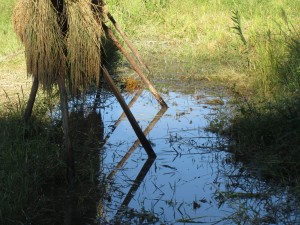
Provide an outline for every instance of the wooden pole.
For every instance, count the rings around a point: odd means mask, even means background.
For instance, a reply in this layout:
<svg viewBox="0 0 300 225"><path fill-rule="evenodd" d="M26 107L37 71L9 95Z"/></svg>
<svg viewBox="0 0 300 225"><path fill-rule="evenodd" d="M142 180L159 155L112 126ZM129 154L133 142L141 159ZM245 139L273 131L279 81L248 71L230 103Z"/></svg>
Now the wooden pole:
<svg viewBox="0 0 300 225"><path fill-rule="evenodd" d="M120 161L115 168L106 178L111 180L113 177L117 172L125 163L138 146L140 143L139 139L138 141L137 139L128 151ZM153 120L152 120L148 126L144 131L143 133L146 135L152 130L156 123L157 123L167 110L167 108L162 108L156 115Z"/></svg>
<svg viewBox="0 0 300 225"><path fill-rule="evenodd" d="M129 54L125 49L120 43L117 39L113 33L110 28L108 28L103 22L102 25L104 30L114 43L117 47L124 55L127 59L133 68L141 78L143 81L147 86L156 99L160 104L163 107L168 107L167 105L160 95L139 67Z"/></svg>
<svg viewBox="0 0 300 225"><path fill-rule="evenodd" d="M67 93L65 85L65 81L63 77L59 76L58 75L57 81L58 87L59 85L60 99L60 103L62 114L63 125L64 139L65 154L67 167L67 174L68 182L71 183L73 182L75 175L75 171L74 160L72 144L71 144L69 132L69 121L68 104Z"/></svg>
<svg viewBox="0 0 300 225"><path fill-rule="evenodd" d="M121 122L126 116L127 115L123 112L121 115L112 127L112 129L106 136L103 141L103 145L107 142L110 137L110 136ZM139 89L131 101L128 104L128 105L129 110L141 94L143 90L141 88L140 91Z"/></svg>
<svg viewBox="0 0 300 225"><path fill-rule="evenodd" d="M33 82L29 98L24 114L23 119L24 119L26 123L27 122L31 116L33 107L34 105L35 100L38 89L38 86L39 84L37 76L35 76Z"/></svg>
<svg viewBox="0 0 300 225"><path fill-rule="evenodd" d="M137 136L148 155L148 157L153 159L156 158L156 155L152 147L149 142L146 138L143 132L139 126L135 118L127 105L118 89L114 83L110 75L104 66L103 71L103 75L105 79L115 95L121 106L127 117Z"/></svg>
<svg viewBox="0 0 300 225"><path fill-rule="evenodd" d="M135 49L132 44L129 40L126 35L121 29L114 18L113 17L108 11L107 15L109 19L112 23L118 32L120 33L121 37L122 37L129 48L133 53L139 62L146 68L149 73L150 71L150 69L148 67L143 61L141 57L137 51Z"/></svg>

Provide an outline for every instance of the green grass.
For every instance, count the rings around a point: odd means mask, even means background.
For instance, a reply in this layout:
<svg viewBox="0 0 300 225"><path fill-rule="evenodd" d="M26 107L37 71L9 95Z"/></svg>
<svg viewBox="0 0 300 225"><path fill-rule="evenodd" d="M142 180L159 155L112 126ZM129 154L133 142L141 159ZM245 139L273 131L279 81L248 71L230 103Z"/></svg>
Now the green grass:
<svg viewBox="0 0 300 225"><path fill-rule="evenodd" d="M20 43L17 39L15 34L13 30L12 19L12 11L15 4L16 0L4 1L6 0L0 0L0 52L0 60L2 56L3 56L11 54L20 49L22 49L22 47Z"/></svg>
<svg viewBox="0 0 300 225"><path fill-rule="evenodd" d="M49 118L46 114L48 110L45 104L41 103L37 103L36 108L37 113L30 124L25 124L22 119L24 102L20 99L19 103L10 102L1 107L0 112L0 124L1 128L0 133L1 140L0 147L0 158L1 162L0 167L0 188L1 192L0 201L0 224L16 224L19 222L25 222L27 217L31 217L37 212L39 207L42 207L42 202L39 202L39 196L41 195L42 187L47 184L48 185L55 181L63 178L64 164L61 156L60 141L61 132L59 127L51 125Z"/></svg>
<svg viewBox="0 0 300 225"><path fill-rule="evenodd" d="M35 105L32 119L29 124L24 123L22 116L24 111L25 103L24 98L20 96L17 102L9 101L2 105L0 111L0 135L1 139L0 146L0 224L60 224L64 217L64 199L71 194L68 190L68 183L66 175L66 167L64 157L64 150L62 144L63 130L62 132L61 121L49 117L49 112L55 113L56 97L50 98L43 96L38 96L38 100ZM70 115L70 121L77 121L70 124L71 130L71 136L75 154L76 162L76 185L74 189L74 199L81 200L75 206L80 210L87 211L95 204L83 205L90 199L94 199L95 203L100 197L98 188L97 174L101 168L99 160L99 138L102 142L101 132L103 128L101 121L101 117L95 113L91 113L88 117L84 117L83 112L72 112Z"/></svg>
<svg viewBox="0 0 300 225"><path fill-rule="evenodd" d="M222 81L235 82L241 81L241 86L247 86L248 81L245 82L245 66L247 66L247 61L245 57L241 56L240 52L244 50L239 39L231 28L235 24L231 21L232 11L237 10L240 12L246 39L250 38L271 29L277 27L277 23L281 18L281 10L283 7L293 23L298 21L298 12L300 8L296 1L261 1L257 0L247 1L198 1L194 0L184 1L167 1L150 0L146 1L138 0L132 1L128 0L120 1L112 1L108 1L110 11L123 28L134 41L134 43L147 60L154 75L163 77L166 72L162 71L159 65L164 64L168 67L177 63L183 62L180 67L170 71L178 76L183 74L193 78L200 78L207 77L211 79L217 78Z"/></svg>
<svg viewBox="0 0 300 225"><path fill-rule="evenodd" d="M299 136L300 130L300 104L299 100L300 76L300 36L298 24L293 25L286 17L283 10L283 23L278 25L277 29L269 30L252 37L247 44L247 56L250 62L249 70L249 74L253 79L251 87L253 94L239 101L236 113L233 117L229 133L233 141L232 151L237 153L243 161L254 165L261 173L266 178L298 186L300 181L300 174L298 173L300 166L300 140Z"/></svg>
<svg viewBox="0 0 300 225"><path fill-rule="evenodd" d="M299 136L300 128L300 105L299 96L296 98L286 98L278 99L273 102L268 101L262 102L263 101L256 102L252 99L246 102L241 103L238 113L232 120L229 132L232 142L231 150L238 156L238 158L257 171L259 171L262 177L280 183L299 186L300 182L300 176L299 172L300 166L300 140Z"/></svg>
<svg viewBox="0 0 300 225"><path fill-rule="evenodd" d="M236 10L240 11L245 38L249 39L270 29L277 27L276 22L281 20L281 9L284 8L292 23L297 23L300 7L297 1L280 0L276 1L272 0L266 1L255 0L249 1L239 1L229 0L225 1L191 0L187 1L171 0L107 0L109 10L132 41L152 70L152 76L169 79L177 79L181 76L191 79L204 79L230 83L236 83L242 88L247 88L249 83L245 68L248 62L246 57L240 54L244 49L232 28L234 24L231 19L232 11ZM12 29L11 20L11 10L15 1L8 2L0 0L0 7L5 13L1 13L0 22L0 29L4 31L0 33L0 57L12 53L21 47Z"/></svg>
<svg viewBox="0 0 300 225"><path fill-rule="evenodd" d="M299 96L300 59L299 46L299 17L300 5L298 0L256 0L246 1L224 0L189 0L185 1L175 0L108 0L109 10L140 52L152 71L151 78L179 80L207 80L221 83L232 88L237 95L239 104L231 121L231 126L228 131L233 141L233 151L242 156L244 162L250 162L259 168L266 177L299 184L299 163L300 159L299 118L300 107ZM0 221L6 224L26 221L26 217L33 216L42 202L38 203L38 198L43 191L44 184L63 180L63 166L60 146L61 126L53 126L46 113L50 107L40 101L34 111L35 115L30 127L22 122L21 117L24 107L21 85L26 94L30 86L23 80L17 87L13 85L26 77L24 58L13 54L22 48L13 31L11 21L12 10L15 1L0 0L0 84L11 99L5 106L6 97L1 97L0 114L0 161L0 191ZM243 43L233 27L237 25L232 19L233 11L240 13L240 27L247 44ZM78 171L93 182L95 170L92 162L89 167L83 166ZM281 10L284 9L289 21L287 25ZM88 145L93 142L93 134L86 139L92 138ZM92 160L90 155L86 157L88 163Z"/></svg>

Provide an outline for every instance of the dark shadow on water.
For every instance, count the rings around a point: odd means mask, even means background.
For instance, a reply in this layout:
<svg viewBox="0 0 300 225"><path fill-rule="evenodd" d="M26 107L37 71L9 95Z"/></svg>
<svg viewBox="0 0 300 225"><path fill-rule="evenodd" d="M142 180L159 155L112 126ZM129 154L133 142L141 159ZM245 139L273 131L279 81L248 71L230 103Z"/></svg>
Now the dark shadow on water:
<svg viewBox="0 0 300 225"><path fill-rule="evenodd" d="M97 179L97 175L103 166L101 158L101 145L103 142L104 127L100 111L94 110L90 108L83 107L83 105L73 104L77 106L70 109L70 133L75 155L76 179L75 183L71 186L68 187L66 180L59 180L52 184L48 184L43 190L43 194L40 199L40 203L42 206L38 211L33 220L33 224L81 225L84 224L98 224L96 218L98 213L97 210L97 206L101 198L98 193L101 193L101 185Z"/></svg>

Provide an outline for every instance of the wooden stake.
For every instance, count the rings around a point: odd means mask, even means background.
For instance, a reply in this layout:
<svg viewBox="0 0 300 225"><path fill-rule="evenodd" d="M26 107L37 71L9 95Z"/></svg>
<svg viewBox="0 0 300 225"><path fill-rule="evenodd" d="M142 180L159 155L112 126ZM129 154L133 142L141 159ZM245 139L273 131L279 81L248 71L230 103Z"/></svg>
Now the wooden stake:
<svg viewBox="0 0 300 225"><path fill-rule="evenodd" d="M39 84L37 76L35 76L33 82L30 94L29 99L27 103L23 118L26 121L24 122L28 122L29 118L31 117L32 111L34 104L36 96L38 90L38 86Z"/></svg>
<svg viewBox="0 0 300 225"><path fill-rule="evenodd" d="M112 127L112 129L106 136L103 141L103 145L107 142L110 137L111 134L117 127L126 116L127 115L123 112L121 115ZM143 90L141 89L139 90L138 90L134 97L131 100L128 104L128 108L130 109L131 107L135 102L141 94Z"/></svg>
<svg viewBox="0 0 300 225"><path fill-rule="evenodd" d="M114 43L117 47L124 55L127 59L133 68L141 78L143 81L147 86L158 102L159 102L162 107L168 107L167 105L160 95L139 67L129 54L120 43L117 39L113 33L110 28L108 28L103 22L102 25L104 30Z"/></svg>
<svg viewBox="0 0 300 225"><path fill-rule="evenodd" d="M133 53L139 62L146 68L149 73L150 71L147 65L144 63L139 54L135 49L132 44L129 40L126 35L121 29L114 18L113 17L108 11L107 15L110 20L116 29L120 34L121 36L124 40L127 45Z"/></svg>
<svg viewBox="0 0 300 225"><path fill-rule="evenodd" d="M105 79L115 95L121 106L127 117L137 136L148 155L148 157L153 159L156 158L156 155L152 147L149 142L146 138L143 132L139 126L135 118L127 105L118 89L114 83L110 75L104 66L103 71L103 75Z"/></svg>

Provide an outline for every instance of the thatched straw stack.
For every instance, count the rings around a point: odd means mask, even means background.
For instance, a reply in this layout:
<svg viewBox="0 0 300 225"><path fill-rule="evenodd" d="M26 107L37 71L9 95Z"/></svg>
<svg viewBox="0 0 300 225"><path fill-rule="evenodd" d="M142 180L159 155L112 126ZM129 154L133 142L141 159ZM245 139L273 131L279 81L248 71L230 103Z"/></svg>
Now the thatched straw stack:
<svg viewBox="0 0 300 225"><path fill-rule="evenodd" d="M102 34L101 23L101 6L92 4L90 0L63 0L66 9L62 19L62 15L54 7L50 0L19 0L15 8L13 17L15 30L25 47L25 52L28 75L37 76L45 91L51 91L58 75L65 78L71 88L70 92L84 91L92 85L99 82L99 77L101 62L101 38ZM61 21L67 20L68 27L67 32L63 34Z"/></svg>
<svg viewBox="0 0 300 225"><path fill-rule="evenodd" d="M101 29L101 25L97 24L100 18L96 19L97 17L94 16L94 10L91 10L91 4L89 0L79 0L75 2L68 1L68 5L67 9L69 29L67 46L68 50L68 61L70 64L71 83L74 89L80 87L84 89L88 88L90 84L94 82L99 83L99 77L101 57L100 53L101 49L100 40L102 34Z"/></svg>

